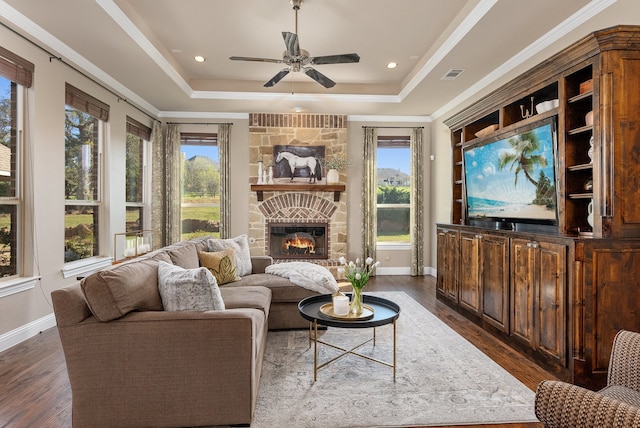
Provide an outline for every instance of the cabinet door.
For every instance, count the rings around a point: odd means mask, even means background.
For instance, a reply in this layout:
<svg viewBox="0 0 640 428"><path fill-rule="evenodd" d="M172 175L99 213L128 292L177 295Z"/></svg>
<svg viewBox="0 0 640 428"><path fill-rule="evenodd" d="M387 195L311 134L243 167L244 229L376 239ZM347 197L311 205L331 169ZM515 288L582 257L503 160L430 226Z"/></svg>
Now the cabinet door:
<svg viewBox="0 0 640 428"><path fill-rule="evenodd" d="M479 241L479 237L476 233L466 232L460 232L460 259L464 263L460 266L459 273L459 296L460 306L472 312L477 315L480 315L480 283L479 266L480 260Z"/></svg>
<svg viewBox="0 0 640 428"><path fill-rule="evenodd" d="M511 278L511 317L510 334L532 347L535 347L534 330L535 267L535 256L536 252L530 240L514 238L511 242L510 254L511 270L510 274Z"/></svg>
<svg viewBox="0 0 640 428"><path fill-rule="evenodd" d="M495 327L504 332L508 332L509 320L509 257L508 238L501 236L496 236L483 233L480 243L482 306L482 318Z"/></svg>
<svg viewBox="0 0 640 428"><path fill-rule="evenodd" d="M566 327L565 305L566 275L566 245L542 242L538 244L536 273L537 279L537 292L536 301L537 309L536 332L536 346L538 350L559 361L562 365L566 367L566 343L565 339Z"/></svg>
<svg viewBox="0 0 640 428"><path fill-rule="evenodd" d="M457 231L442 229L438 229L437 242L437 292L442 295L457 302L457 289L459 257L459 236Z"/></svg>

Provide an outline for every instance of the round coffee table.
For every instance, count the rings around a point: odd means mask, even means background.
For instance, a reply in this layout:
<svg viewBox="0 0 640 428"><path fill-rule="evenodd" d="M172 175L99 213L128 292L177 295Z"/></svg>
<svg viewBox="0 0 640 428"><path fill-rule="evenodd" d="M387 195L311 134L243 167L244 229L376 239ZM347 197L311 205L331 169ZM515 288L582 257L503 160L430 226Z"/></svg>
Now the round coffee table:
<svg viewBox="0 0 640 428"><path fill-rule="evenodd" d="M395 303L385 298L363 294L363 303L373 309L373 315L364 319L348 319L330 316L320 308L332 302L332 294L324 294L306 298L299 302L298 306L301 316L310 322L309 335L309 342L314 344L314 381L317 380L317 371L321 368L342 357L349 354L382 364L393 368L393 376L395 381L396 373L396 332L396 321L400 313L400 307ZM373 328L373 334L371 338L350 349L346 349L318 339L318 325L341 328ZM393 364L355 352L360 347L372 341L375 347L375 327L393 324ZM318 366L318 344L322 344L333 348L342 351L340 355Z"/></svg>

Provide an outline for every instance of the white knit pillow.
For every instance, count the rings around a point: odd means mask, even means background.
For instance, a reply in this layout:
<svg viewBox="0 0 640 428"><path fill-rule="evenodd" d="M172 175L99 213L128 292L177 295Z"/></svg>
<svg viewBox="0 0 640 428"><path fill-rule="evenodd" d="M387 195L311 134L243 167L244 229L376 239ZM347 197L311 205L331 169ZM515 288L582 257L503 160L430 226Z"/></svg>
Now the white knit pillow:
<svg viewBox="0 0 640 428"><path fill-rule="evenodd" d="M225 306L216 280L209 270L203 267L195 269L186 269L161 261L158 264L158 287L162 302L165 311L195 311L224 310Z"/></svg>
<svg viewBox="0 0 640 428"><path fill-rule="evenodd" d="M209 239L208 244L208 250L211 252L216 252L231 248L235 250L236 258L236 263L237 273L240 277L248 275L252 273L252 264L247 234L243 234L231 239Z"/></svg>

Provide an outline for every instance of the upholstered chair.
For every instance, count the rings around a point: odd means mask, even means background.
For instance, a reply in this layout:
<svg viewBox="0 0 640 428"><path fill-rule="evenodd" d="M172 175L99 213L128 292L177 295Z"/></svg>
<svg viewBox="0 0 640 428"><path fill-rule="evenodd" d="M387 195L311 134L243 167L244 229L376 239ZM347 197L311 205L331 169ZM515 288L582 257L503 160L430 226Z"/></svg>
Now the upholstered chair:
<svg viewBox="0 0 640 428"><path fill-rule="evenodd" d="M608 371L607 386L601 390L596 392L567 383L558 381L544 381L538 386L535 401L535 414L545 427L561 428L596 427L617 428L640 427L640 334L622 330L615 335Z"/></svg>

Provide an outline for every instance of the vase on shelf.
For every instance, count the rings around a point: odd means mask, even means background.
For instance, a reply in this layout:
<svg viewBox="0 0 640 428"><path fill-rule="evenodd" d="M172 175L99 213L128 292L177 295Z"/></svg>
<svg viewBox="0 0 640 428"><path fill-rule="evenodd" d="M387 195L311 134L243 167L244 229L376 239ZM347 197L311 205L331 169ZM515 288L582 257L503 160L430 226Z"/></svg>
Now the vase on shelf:
<svg viewBox="0 0 640 428"><path fill-rule="evenodd" d="M257 184L264 184L263 179L263 161L258 161L258 177Z"/></svg>
<svg viewBox="0 0 640 428"><path fill-rule="evenodd" d="M327 172L326 178L327 184L338 184L339 182L339 172L335 169L329 169Z"/></svg>
<svg viewBox="0 0 640 428"><path fill-rule="evenodd" d="M589 157L590 161L589 164L593 163L593 159L594 149L593 144L594 146L594 138L592 135L590 138L589 144L589 148L587 153Z"/></svg>
<svg viewBox="0 0 640 428"><path fill-rule="evenodd" d="M593 200L591 200L588 205L587 210L587 221L589 225L590 225L592 229L594 225L593 205Z"/></svg>

